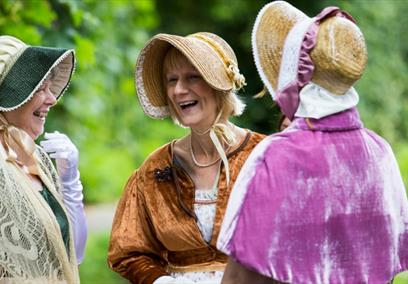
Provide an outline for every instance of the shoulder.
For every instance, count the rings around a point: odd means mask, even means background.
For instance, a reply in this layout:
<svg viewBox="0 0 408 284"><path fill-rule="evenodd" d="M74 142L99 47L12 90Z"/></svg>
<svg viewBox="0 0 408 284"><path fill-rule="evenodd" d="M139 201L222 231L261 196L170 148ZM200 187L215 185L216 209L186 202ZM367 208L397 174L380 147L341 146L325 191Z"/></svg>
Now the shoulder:
<svg viewBox="0 0 408 284"><path fill-rule="evenodd" d="M227 156L229 159L231 171L235 169L239 170L246 161L253 151L261 142L266 136L262 134L248 130L246 130L246 136L241 142L238 147L228 154Z"/></svg>
<svg viewBox="0 0 408 284"><path fill-rule="evenodd" d="M246 130L247 133L246 134L245 138L243 139L241 143L238 147L240 153L243 154L247 153L248 155L266 136L266 135L251 131L252 130Z"/></svg>
<svg viewBox="0 0 408 284"><path fill-rule="evenodd" d="M249 144L254 147L255 146L267 136L264 134L259 133L257 132L251 131L249 130L250 135L251 135L249 140Z"/></svg>
<svg viewBox="0 0 408 284"><path fill-rule="evenodd" d="M153 184L156 178L160 178L160 176L167 173L170 168L172 163L171 156L171 143L167 143L154 151L146 158L139 168L134 171L129 178L126 185L126 190L135 189L139 184L139 188L150 188ZM140 186L142 183L144 186Z"/></svg>
<svg viewBox="0 0 408 284"><path fill-rule="evenodd" d="M171 143L167 143L154 151L146 158L142 164L139 169L139 172L143 172L150 171L156 168L160 168L168 166L170 166L171 162Z"/></svg>

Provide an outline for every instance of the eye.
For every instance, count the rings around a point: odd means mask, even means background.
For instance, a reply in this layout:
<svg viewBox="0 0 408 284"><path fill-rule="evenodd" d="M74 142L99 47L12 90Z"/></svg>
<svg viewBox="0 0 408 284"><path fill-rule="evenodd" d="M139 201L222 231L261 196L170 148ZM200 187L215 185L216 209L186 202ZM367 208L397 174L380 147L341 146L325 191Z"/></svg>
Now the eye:
<svg viewBox="0 0 408 284"><path fill-rule="evenodd" d="M175 76L171 76L167 78L167 82L168 84L173 83L177 81L177 77Z"/></svg>
<svg viewBox="0 0 408 284"><path fill-rule="evenodd" d="M189 74L189 79L192 81L196 81L201 79L202 78L200 74L191 74L190 76Z"/></svg>

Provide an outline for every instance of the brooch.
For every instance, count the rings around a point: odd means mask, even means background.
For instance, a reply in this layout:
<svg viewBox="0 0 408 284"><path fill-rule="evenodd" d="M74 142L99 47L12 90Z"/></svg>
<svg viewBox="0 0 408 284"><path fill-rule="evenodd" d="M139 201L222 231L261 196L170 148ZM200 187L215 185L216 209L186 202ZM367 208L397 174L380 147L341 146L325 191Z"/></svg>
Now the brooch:
<svg viewBox="0 0 408 284"><path fill-rule="evenodd" d="M172 174L171 167L166 167L163 169L157 169L157 167L154 171L154 175L156 180L160 182L171 181L172 179Z"/></svg>

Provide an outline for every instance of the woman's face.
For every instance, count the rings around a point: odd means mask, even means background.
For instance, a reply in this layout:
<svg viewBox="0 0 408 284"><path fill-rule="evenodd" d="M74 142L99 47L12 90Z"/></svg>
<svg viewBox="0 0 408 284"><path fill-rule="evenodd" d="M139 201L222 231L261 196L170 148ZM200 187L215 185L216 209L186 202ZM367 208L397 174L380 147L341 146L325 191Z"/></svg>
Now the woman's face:
<svg viewBox="0 0 408 284"><path fill-rule="evenodd" d="M285 116L280 125L279 130L280 131L282 131L286 129L291 123L291 121Z"/></svg>
<svg viewBox="0 0 408 284"><path fill-rule="evenodd" d="M169 102L172 106L178 119L182 125L193 128L197 130L204 130L211 126L217 115L217 108L216 93L205 81L196 69L185 57L181 57L176 67L169 67L165 72L165 85Z"/></svg>
<svg viewBox="0 0 408 284"><path fill-rule="evenodd" d="M12 111L4 112L3 113L9 124L13 125L19 128L24 130L29 136L35 140L37 138L44 132L44 126L47 115L50 108L56 104L56 100L55 96L51 93L50 89L51 85L51 81L46 80L37 92L33 96L29 101L17 109Z"/></svg>

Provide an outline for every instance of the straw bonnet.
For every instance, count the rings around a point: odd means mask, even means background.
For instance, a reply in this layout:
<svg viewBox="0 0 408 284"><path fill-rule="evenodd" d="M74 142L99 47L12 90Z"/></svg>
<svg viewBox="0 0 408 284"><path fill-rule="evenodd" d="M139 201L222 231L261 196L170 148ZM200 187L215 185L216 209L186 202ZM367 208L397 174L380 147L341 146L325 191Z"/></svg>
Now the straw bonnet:
<svg viewBox="0 0 408 284"><path fill-rule="evenodd" d="M58 71L52 79L52 83L50 89L57 99L62 96L69 84L75 65L75 57L74 50L68 49L43 47L39 46L30 46L16 38L11 36L0 36L0 111L10 111L18 108L30 100L36 92L41 86L43 82L50 74L53 68L57 67Z"/></svg>
<svg viewBox="0 0 408 284"><path fill-rule="evenodd" d="M191 63L196 68L203 78L210 86L216 90L227 92L240 89L245 83L245 79L240 73L238 67L237 59L231 47L221 38L215 34L204 32L200 32L186 36L181 36L166 34L158 34L151 39L147 43L141 51L137 59L135 77L136 89L139 100L143 109L146 114L153 118L165 118L170 114L166 98L166 93L163 84L162 72L164 59L167 52L172 46L179 50Z"/></svg>
<svg viewBox="0 0 408 284"><path fill-rule="evenodd" d="M329 7L325 9L317 16L313 18L308 17L302 12L285 1L275 1L264 6L257 16L252 35L252 45L256 65L262 80L275 101L279 104L288 117L293 117L293 109L297 107L295 99L281 93L298 93L305 84L312 82L336 95L344 95L362 75L367 61L367 53L364 38L351 16L335 7ZM291 89L291 84L296 85L293 81L297 81L298 86Z"/></svg>

